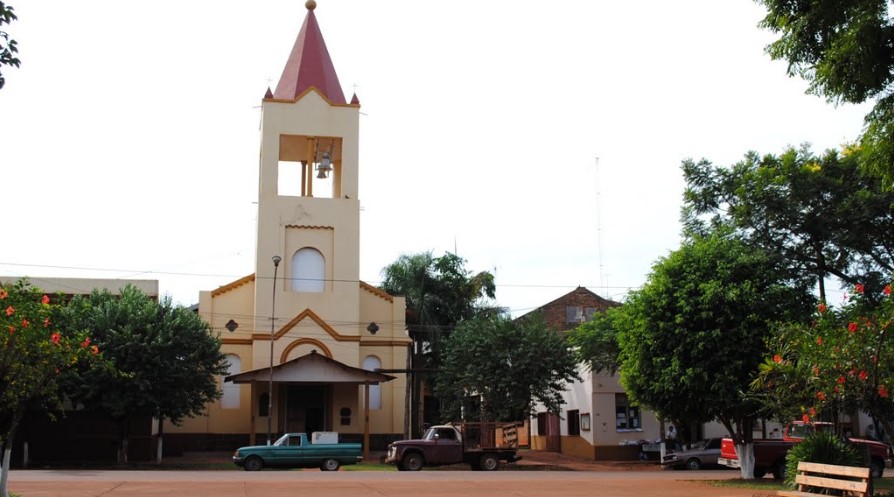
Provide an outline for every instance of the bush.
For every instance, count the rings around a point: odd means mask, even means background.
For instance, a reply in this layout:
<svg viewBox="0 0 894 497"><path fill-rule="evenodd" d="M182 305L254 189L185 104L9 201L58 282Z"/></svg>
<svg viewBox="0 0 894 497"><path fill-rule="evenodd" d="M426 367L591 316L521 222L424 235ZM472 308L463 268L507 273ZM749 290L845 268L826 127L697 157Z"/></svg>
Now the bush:
<svg viewBox="0 0 894 497"><path fill-rule="evenodd" d="M808 436L801 442L794 445L786 455L786 468L785 485L794 488L797 471L798 463L802 461L847 466L863 466L863 458L858 450L844 438L830 431L820 431Z"/></svg>

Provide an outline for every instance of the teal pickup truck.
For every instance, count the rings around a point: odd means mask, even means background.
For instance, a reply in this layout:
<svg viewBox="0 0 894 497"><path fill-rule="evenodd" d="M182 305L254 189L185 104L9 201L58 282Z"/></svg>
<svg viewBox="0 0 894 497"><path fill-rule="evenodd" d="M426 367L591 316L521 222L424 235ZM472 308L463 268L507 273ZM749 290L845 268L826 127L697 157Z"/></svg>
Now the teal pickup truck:
<svg viewBox="0 0 894 497"><path fill-rule="evenodd" d="M280 438L272 445L259 445L242 447L236 450L233 456L233 463L247 471L258 471L265 467L276 468L307 468L318 467L323 471L336 471L343 465L355 464L362 461L362 446L358 443L337 443L337 433L335 443L325 443L323 436L319 443L310 443L305 433L287 433Z"/></svg>

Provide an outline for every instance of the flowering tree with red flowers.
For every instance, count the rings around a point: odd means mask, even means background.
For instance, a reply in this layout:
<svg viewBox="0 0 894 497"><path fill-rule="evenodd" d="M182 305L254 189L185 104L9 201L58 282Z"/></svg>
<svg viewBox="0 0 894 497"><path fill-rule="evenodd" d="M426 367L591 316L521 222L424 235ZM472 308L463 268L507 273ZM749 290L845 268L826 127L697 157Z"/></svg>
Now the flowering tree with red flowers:
<svg viewBox="0 0 894 497"><path fill-rule="evenodd" d="M0 443L3 449L2 470L0 474L0 495L7 497L8 493L6 486L13 438L24 413L29 409L45 409L51 412L61 408L62 396L60 389L61 381L67 370L82 360L99 354L99 349L92 345L86 332L60 331L60 304L30 285L25 279L12 284L0 285Z"/></svg>
<svg viewBox="0 0 894 497"><path fill-rule="evenodd" d="M821 301L818 305L812 325L783 325L772 348L774 352L760 367L760 376L753 386L765 394L769 405L780 419L802 418L805 422L822 419L837 422L839 414L863 411L880 423L889 434L894 433L894 327L894 299L891 295L891 285L886 285L880 295L866 295L864 287L857 283L840 307L836 309Z"/></svg>

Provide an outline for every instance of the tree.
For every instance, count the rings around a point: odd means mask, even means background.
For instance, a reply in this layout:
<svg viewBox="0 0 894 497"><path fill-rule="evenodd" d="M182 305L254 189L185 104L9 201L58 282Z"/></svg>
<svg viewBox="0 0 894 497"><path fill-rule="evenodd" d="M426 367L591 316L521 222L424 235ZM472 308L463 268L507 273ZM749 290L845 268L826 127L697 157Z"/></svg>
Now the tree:
<svg viewBox="0 0 894 497"><path fill-rule="evenodd" d="M17 20L17 16L13 13L13 7L5 4L6 3L0 0L0 69L5 65L9 66L20 67L20 60L15 55L18 51L17 43L15 39L10 39L9 35L3 28L3 24L10 24L13 20ZM0 70L0 90L5 86L5 78Z"/></svg>
<svg viewBox="0 0 894 497"><path fill-rule="evenodd" d="M891 284L887 285L880 293L880 298L868 298L867 289L858 283L838 310L821 302L817 305L813 321L808 324L789 324L781 327L772 343L774 347L760 367L760 374L752 386L767 398L767 403L780 415L804 418L804 422L816 419L836 421L841 413L867 412L875 422L880 422L888 434L894 433L894 400L890 397L894 388L894 340L890 336L894 328L894 300L891 296Z"/></svg>
<svg viewBox="0 0 894 497"><path fill-rule="evenodd" d="M547 328L542 316L536 315L513 321L505 316L480 317L461 322L446 341L443 356L443 363L436 377L435 392L441 400L443 421L469 420L492 421L517 421L531 414L534 403L539 402L555 413L560 410L566 382L580 381L576 369L576 361L569 344L556 332Z"/></svg>
<svg viewBox="0 0 894 497"><path fill-rule="evenodd" d="M20 423L28 409L48 410L51 414L61 411L62 405L61 383L71 365L99 354L99 348L91 344L90 338L83 330L75 328L60 331L59 304L33 286L26 280L20 280L15 283L0 286L0 391L0 444L3 448L2 471L0 478L0 495L8 497L7 481L13 440Z"/></svg>
<svg viewBox="0 0 894 497"><path fill-rule="evenodd" d="M868 152L862 157L865 165L885 178L887 187L894 185L894 94L894 28L889 12L890 0L856 0L845 2L822 0L757 0L769 10L760 26L782 36L765 49L773 60L787 60L789 76L801 76L810 83L808 92L821 96L832 102L860 103L875 100L875 107L866 117L866 128L860 140L861 145Z"/></svg>
<svg viewBox="0 0 894 497"><path fill-rule="evenodd" d="M684 222L688 233L705 233L720 226L730 226L751 245L779 256L788 261L787 268L793 278L809 278L817 283L821 300L826 298L825 281L831 275L850 287L860 282L877 295L894 268L894 240L890 235L894 230L894 192L885 191L880 180L862 171L859 166L861 150L851 147L839 152L833 149L818 157L805 146L799 149L789 148L779 156L748 153L743 160L730 168L716 167L704 160L697 163L687 159L682 165L687 187L684 196Z"/></svg>
<svg viewBox="0 0 894 497"><path fill-rule="evenodd" d="M726 232L716 232L703 236L697 235L685 241L681 247L654 265L646 283L641 289L631 292L616 321L620 346L621 382L628 394L636 401L673 420L685 419L696 423L718 419L735 439L741 454L743 477L753 478L752 427L762 411L759 403L746 392L766 351L764 342L774 321L800 321L808 315L812 300L806 287L791 283L779 269L779 261L770 254L748 247Z"/></svg>
<svg viewBox="0 0 894 497"><path fill-rule="evenodd" d="M623 310L619 307L610 307L603 313L596 313L591 320L584 323L568 333L567 338L580 362L584 363L591 371L615 374L620 367L619 358L620 350L617 337L619 322L622 318Z"/></svg>
<svg viewBox="0 0 894 497"><path fill-rule="evenodd" d="M407 308L407 324L410 335L414 342L408 365L414 398L408 403L408 407L422 405L420 393L428 372L436 370L441 364L442 343L458 323L481 315L497 315L502 311L490 302L495 296L494 276L486 270L475 274L465 268L465 260L454 254L447 254L435 258L430 251L411 255L404 254L382 271L384 278L381 289L392 295L405 297ZM421 432L424 421L434 422L438 415L433 401L430 406L428 420L412 411L408 419L415 435Z"/></svg>
<svg viewBox="0 0 894 497"><path fill-rule="evenodd" d="M158 302L131 285L127 285L117 297L106 291L95 290L90 296L76 296L67 308L68 321L72 327L89 329L95 343L103 350L110 363L110 367L88 367L80 371L70 384L72 399L89 409L105 412L118 422L120 427L119 462L126 462L128 451L127 437L130 421L137 416L150 416L160 420L167 419L178 425L184 418L203 414L206 405L220 397L216 376L227 372L225 355L220 352L220 339L211 334L209 325L188 308L173 306L168 296Z"/></svg>

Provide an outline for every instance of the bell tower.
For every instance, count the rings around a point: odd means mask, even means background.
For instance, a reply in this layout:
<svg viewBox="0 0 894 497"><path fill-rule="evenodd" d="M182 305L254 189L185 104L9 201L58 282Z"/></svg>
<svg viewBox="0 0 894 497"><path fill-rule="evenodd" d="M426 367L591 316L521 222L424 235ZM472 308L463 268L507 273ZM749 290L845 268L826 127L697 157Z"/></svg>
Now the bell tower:
<svg viewBox="0 0 894 497"><path fill-rule="evenodd" d="M270 329L271 324L265 312L276 288L277 315L293 315L307 309L326 319L349 323L358 321L359 295L359 230L358 163L359 103L355 95L350 104L346 101L315 15L316 1L308 0L306 16L274 92L268 89L262 105L255 299L257 314L256 330ZM277 267L273 262L276 255L282 259Z"/></svg>

